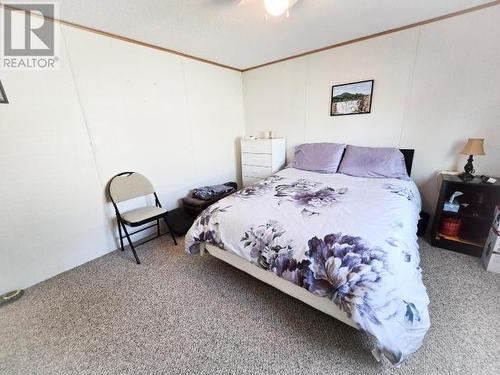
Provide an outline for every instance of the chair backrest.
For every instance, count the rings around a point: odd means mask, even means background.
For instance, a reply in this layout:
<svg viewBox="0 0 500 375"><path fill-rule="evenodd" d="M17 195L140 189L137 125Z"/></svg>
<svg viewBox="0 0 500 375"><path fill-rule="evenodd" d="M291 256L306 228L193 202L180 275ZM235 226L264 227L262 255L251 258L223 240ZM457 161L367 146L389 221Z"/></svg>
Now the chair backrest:
<svg viewBox="0 0 500 375"><path fill-rule="evenodd" d="M117 203L144 196L154 193L154 188L150 181L144 176L135 172L123 172L113 177L110 181L108 187L108 193L113 201Z"/></svg>

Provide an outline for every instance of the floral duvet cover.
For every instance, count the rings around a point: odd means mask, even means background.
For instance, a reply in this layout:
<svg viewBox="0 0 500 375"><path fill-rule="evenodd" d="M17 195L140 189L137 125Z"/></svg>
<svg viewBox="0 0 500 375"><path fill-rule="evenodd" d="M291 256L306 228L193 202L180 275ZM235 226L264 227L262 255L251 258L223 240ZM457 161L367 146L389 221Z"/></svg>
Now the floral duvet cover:
<svg viewBox="0 0 500 375"><path fill-rule="evenodd" d="M199 216L186 236L186 250L193 255L199 252L201 243L208 243L235 254L264 269L336 304L362 330L377 338L376 358L382 353L394 364L399 364L420 347L424 336L430 325L427 307L429 300L422 281L416 232L420 209L420 196L414 182L391 179L358 178L339 174L322 174L288 168L217 202Z"/></svg>

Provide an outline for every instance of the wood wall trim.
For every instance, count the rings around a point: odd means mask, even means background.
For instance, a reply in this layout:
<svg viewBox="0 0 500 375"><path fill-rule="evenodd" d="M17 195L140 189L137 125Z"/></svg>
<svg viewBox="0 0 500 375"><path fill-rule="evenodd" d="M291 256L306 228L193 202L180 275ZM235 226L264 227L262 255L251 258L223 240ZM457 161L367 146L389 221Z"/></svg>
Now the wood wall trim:
<svg viewBox="0 0 500 375"><path fill-rule="evenodd" d="M357 38L347 41L338 43L298 54L247 68L240 71L245 72L275 64L289 60L298 58L312 54L336 48L375 38L386 35L413 28L447 19L495 6L500 5L500 0L497 0L487 3L451 13L399 27Z"/></svg>
<svg viewBox="0 0 500 375"><path fill-rule="evenodd" d="M242 72L242 70L238 68L226 65L202 58L181 52L172 49L166 48L145 42L131 38L108 32L60 19L55 19L47 16L43 16L44 19L67 26L93 33L126 42L153 49L164 52L173 54L190 59L228 69L240 72ZM0 2L0 6L19 12L26 12L25 10L6 4ZM30 12L31 15L35 17L42 17L37 14Z"/></svg>
<svg viewBox="0 0 500 375"><path fill-rule="evenodd" d="M305 56L371 39L398 32L462 15L495 6L500 5L500 0L496 0L490 2L444 15L421 21L380 32L338 43L276 60L250 67L242 69L219 63L206 59L198 57L174 50L127 37L71 22L59 19L43 16L47 20L67 26L130 43L164 52L173 54L190 59L228 69L240 72L245 72ZM21 12L25 12L25 10L0 2L0 6L13 10ZM31 13L32 16L39 17L37 14Z"/></svg>

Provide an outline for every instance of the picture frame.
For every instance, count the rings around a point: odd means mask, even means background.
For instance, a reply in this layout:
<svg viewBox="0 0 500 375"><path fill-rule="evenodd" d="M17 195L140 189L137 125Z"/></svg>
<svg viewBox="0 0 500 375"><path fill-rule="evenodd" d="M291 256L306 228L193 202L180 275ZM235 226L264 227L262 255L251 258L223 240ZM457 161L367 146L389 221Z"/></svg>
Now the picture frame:
<svg viewBox="0 0 500 375"><path fill-rule="evenodd" d="M1 80L0 82L0 104L7 104L9 103L4 89Z"/></svg>
<svg viewBox="0 0 500 375"><path fill-rule="evenodd" d="M371 113L371 109L373 94L374 80L366 80L336 85L332 85L331 97L330 116L340 116L362 114L366 114Z"/></svg>

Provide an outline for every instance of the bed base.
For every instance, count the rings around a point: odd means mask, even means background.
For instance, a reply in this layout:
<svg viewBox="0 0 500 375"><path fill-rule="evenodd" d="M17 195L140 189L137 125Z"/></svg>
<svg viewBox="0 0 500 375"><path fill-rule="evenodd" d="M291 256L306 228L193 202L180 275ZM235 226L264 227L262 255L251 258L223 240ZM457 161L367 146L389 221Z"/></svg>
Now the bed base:
<svg viewBox="0 0 500 375"><path fill-rule="evenodd" d="M333 302L326 298L314 295L303 288L293 284L286 280L277 276L273 273L257 267L253 264L236 255L210 244L200 244L200 253L203 254L205 249L211 255L235 267L260 280L295 298L320 311L354 328L359 329L353 321L349 318L345 312L341 310Z"/></svg>

